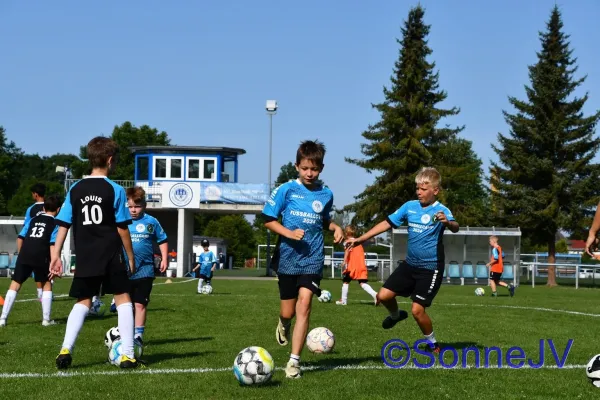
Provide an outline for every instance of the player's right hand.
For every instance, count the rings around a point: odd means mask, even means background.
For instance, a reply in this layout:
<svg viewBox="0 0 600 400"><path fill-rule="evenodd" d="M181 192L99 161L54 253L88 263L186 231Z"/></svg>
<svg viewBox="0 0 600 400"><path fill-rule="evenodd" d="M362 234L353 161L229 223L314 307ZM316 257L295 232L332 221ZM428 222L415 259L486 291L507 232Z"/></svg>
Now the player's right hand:
<svg viewBox="0 0 600 400"><path fill-rule="evenodd" d="M293 231L291 231L291 235L288 236L289 239L298 240L302 240L304 236L304 230L300 229L296 229Z"/></svg>
<svg viewBox="0 0 600 400"><path fill-rule="evenodd" d="M586 253L593 258L594 258L593 251L597 248L599 240L594 236L588 236L586 243L585 248Z"/></svg>

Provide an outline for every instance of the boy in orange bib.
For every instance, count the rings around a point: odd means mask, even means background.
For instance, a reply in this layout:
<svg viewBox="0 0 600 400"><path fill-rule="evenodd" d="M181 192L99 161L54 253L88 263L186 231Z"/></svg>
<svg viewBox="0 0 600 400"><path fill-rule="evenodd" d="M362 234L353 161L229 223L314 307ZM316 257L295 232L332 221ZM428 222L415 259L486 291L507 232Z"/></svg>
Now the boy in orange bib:
<svg viewBox="0 0 600 400"><path fill-rule="evenodd" d="M377 301L376 296L377 294L368 283L368 274L366 266L364 249L362 245L351 248L346 248L344 256L344 264L342 273L343 277L342 294L341 300L335 302L338 305L347 305L347 298L349 287L349 283L353 280L358 281L363 290L364 290L372 296L376 304ZM344 231L346 238L352 238L356 237L356 229L352 226L347 226Z"/></svg>

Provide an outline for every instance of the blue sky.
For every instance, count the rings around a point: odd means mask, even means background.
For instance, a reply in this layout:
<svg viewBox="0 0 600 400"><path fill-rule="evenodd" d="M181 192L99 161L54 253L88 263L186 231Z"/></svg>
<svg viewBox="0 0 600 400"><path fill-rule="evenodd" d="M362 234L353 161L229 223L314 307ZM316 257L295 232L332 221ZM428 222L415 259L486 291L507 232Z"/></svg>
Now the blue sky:
<svg viewBox="0 0 600 400"><path fill-rule="evenodd" d="M344 161L344 157L360 158L361 133L380 118L370 105L381 101L398 54L401 27L415 1L347 1L257 2L244 0L226 1L146 1L108 2L2 0L0 6L0 123L7 131L8 138L30 154L77 153L79 146L98 134L109 135L114 126L129 120L136 125L146 124L168 132L174 144L243 147L248 153L240 158L240 182L267 182L269 121L264 109L266 99L276 99L280 105L273 127L273 178L281 165L294 160L296 148L301 140L320 138L328 147L323 178L334 191L336 207L346 205L373 180L373 176ZM432 25L429 41L440 76L440 86L449 93L445 106L459 106L462 113L441 123L467 126L461 136L471 141L487 172L490 159L497 159L490 146L498 132L508 133L501 110L511 110L506 96L524 97L524 85L528 83L527 66L535 62L540 45L538 35L548 19L554 0L456 1L423 1L426 23ZM597 25L600 3L592 0L564 1L559 4L581 74L589 75L582 90L591 95L584 111L588 114L600 108L599 31Z"/></svg>

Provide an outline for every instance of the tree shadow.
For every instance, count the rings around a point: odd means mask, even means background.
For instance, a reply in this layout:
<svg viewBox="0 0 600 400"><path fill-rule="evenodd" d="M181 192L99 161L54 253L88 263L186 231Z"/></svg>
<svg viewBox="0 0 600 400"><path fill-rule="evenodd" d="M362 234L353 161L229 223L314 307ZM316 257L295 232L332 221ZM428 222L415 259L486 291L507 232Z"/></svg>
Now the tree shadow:
<svg viewBox="0 0 600 400"><path fill-rule="evenodd" d="M158 345L174 343L186 342L205 341L213 340L215 338L211 337L197 337L195 338L170 338L164 339L152 340L147 343L150 345Z"/></svg>
<svg viewBox="0 0 600 400"><path fill-rule="evenodd" d="M140 359L141 362L145 364L149 364L176 359L190 358L204 356L217 353L213 351L205 351L203 352L199 352L177 353L156 353L144 354Z"/></svg>

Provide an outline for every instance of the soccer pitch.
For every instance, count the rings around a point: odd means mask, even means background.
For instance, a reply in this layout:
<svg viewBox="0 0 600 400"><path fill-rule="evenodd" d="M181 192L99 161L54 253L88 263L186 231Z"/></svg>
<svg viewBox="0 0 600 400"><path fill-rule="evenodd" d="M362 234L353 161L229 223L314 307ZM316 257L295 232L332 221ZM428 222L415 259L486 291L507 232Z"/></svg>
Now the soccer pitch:
<svg viewBox="0 0 600 400"><path fill-rule="evenodd" d="M336 335L336 344L333 353L315 356L305 349L302 355L303 377L298 380L287 380L283 371L291 348L279 346L274 338L280 304L276 279L250 280L218 279L213 280L214 293L210 295L196 295L196 281L189 278L174 279L168 285L163 278L155 280L144 337L146 369L123 371L107 363L107 349L102 342L106 331L117 324L117 316L108 312L102 317L88 317L74 349L72 367L65 372L57 372L55 362L64 335L66 319L74 301L66 296L71 279L56 280L52 317L58 325L41 327L41 306L35 297L35 283L28 281L19 295L6 327L0 329L0 399L62 398L177 399L272 398L340 399L357 398L381 399L394 398L529 399L572 398L598 395L600 391L587 381L585 366L591 357L600 352L598 289L518 287L514 299L502 287L497 298L491 298L488 286L484 297L474 296L474 286L443 285L429 312L433 320L436 337L443 347L453 347L457 352L445 351L445 366L430 355L411 354L409 362L403 368L391 368L382 361L382 347L393 338L411 345L423 337L411 316L388 331L380 327L386 312L382 306L375 307L368 295L356 283L350 286L348 307L334 305L341 292L341 280L323 280L322 287L332 292L331 303L320 303L314 298L311 327L326 326ZM233 375L232 366L237 353L247 346L262 346L273 356L277 370L267 386L241 387ZM0 293L5 294L10 281L4 278L0 283ZM410 310L408 299L400 299L401 309ZM406 357L406 351L394 350L391 357ZM477 368L473 347L478 349L480 364ZM540 363L540 340L545 354ZM473 348L465 357L462 349ZM379 289L380 283L372 282L374 289ZM498 368L498 353L502 366Z"/></svg>

